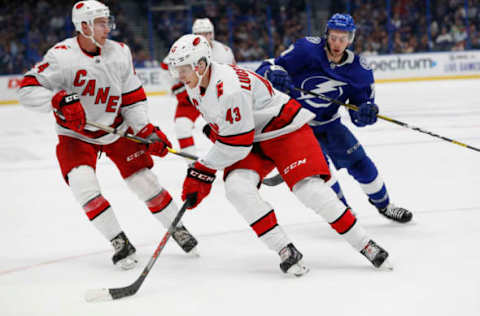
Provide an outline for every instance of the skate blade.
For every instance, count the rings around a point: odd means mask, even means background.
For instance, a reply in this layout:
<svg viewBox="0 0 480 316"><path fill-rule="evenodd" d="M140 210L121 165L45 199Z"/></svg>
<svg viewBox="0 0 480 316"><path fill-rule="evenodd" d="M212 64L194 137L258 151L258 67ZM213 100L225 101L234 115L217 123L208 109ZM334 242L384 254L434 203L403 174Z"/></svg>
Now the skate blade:
<svg viewBox="0 0 480 316"><path fill-rule="evenodd" d="M118 261L116 264L118 266L122 269L125 270L130 270L132 269L137 265L138 261L134 255L131 255L127 257Z"/></svg>
<svg viewBox="0 0 480 316"><path fill-rule="evenodd" d="M287 274L292 275L296 277L300 277L306 274L310 271L308 267L304 266L301 262L298 262L298 263L292 266L287 272Z"/></svg>
<svg viewBox="0 0 480 316"><path fill-rule="evenodd" d="M382 271L393 271L394 269L394 268L391 262L387 259L382 263L382 265L381 266L377 268L377 270Z"/></svg>
<svg viewBox="0 0 480 316"><path fill-rule="evenodd" d="M84 297L87 302L96 302L109 301L113 300L113 298L110 293L108 289L104 288L102 289L91 289L87 290Z"/></svg>

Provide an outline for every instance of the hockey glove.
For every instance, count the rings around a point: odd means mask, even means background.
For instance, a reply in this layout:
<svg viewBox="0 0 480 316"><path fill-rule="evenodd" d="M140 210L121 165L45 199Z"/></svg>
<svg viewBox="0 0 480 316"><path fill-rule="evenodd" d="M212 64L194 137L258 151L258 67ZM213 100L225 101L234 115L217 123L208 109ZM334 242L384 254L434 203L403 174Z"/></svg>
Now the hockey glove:
<svg viewBox="0 0 480 316"><path fill-rule="evenodd" d="M137 136L148 139L153 142L147 146L147 152L152 155L163 157L168 153L168 148L172 148L172 145L165 134L157 127L149 123L138 132Z"/></svg>
<svg viewBox="0 0 480 316"><path fill-rule="evenodd" d="M215 174L216 170L208 168L197 161L192 166L188 168L186 177L183 184L182 199L184 202L188 196L192 196L196 195L196 200L193 201L191 206L188 207L188 209L192 209L199 205L202 200L210 193L211 187L216 177Z"/></svg>
<svg viewBox="0 0 480 316"><path fill-rule="evenodd" d="M216 132L213 130L210 124L206 124L203 128L202 131L205 136L210 139L211 142L214 143L216 142L217 136Z"/></svg>
<svg viewBox="0 0 480 316"><path fill-rule="evenodd" d="M265 77L273 84L274 88L286 93L289 93L289 91L293 91L294 87L291 79L289 75L286 70L282 67L277 65L272 65L267 69L265 73Z"/></svg>
<svg viewBox="0 0 480 316"><path fill-rule="evenodd" d="M379 110L377 105L369 101L361 104L358 107L358 111L354 111L350 110L350 113L352 121L356 126L361 127L374 124L377 120L377 115Z"/></svg>
<svg viewBox="0 0 480 316"><path fill-rule="evenodd" d="M61 125L78 132L82 131L84 129L86 122L86 116L78 95L77 93L67 94L65 90L61 90L53 96L52 101L52 105L54 109L54 113L57 119Z"/></svg>

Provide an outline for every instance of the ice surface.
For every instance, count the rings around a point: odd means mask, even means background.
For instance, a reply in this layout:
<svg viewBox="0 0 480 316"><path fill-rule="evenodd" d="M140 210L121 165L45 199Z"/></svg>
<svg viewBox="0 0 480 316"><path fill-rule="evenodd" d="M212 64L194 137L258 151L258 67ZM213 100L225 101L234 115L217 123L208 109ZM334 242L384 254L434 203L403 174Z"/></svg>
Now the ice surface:
<svg viewBox="0 0 480 316"><path fill-rule="evenodd" d="M39 315L223 315L399 315L480 315L480 153L383 121L372 127L354 130L383 175L394 203L410 209L414 214L414 221L406 225L392 223L381 217L369 203L359 187L344 170L337 173L347 198L359 217L359 221L390 254L394 272L376 272L365 259L334 233L322 219L296 201L284 184L275 188L263 187L260 192L275 208L279 220L304 256L311 272L301 278L290 278L280 273L278 256L263 245L224 197L223 182L217 180L210 195L196 210L185 213L184 222L199 240L200 258L186 256L172 241L167 245L140 290L135 296L121 300L94 304L84 302L86 289L120 287L132 283L141 272L166 230L150 215L148 209L130 192L113 165L104 155L99 162L97 169L104 196L110 201L122 226L138 250L139 266L131 271L122 271L111 264L112 248L89 222L61 177L55 155L56 138L51 115L30 112L18 106L0 107L0 176L1 180L0 263L0 312L2 316ZM480 148L480 104L478 94L479 80L382 84L377 86L377 100L382 114ZM163 159L155 159L154 171L178 203L187 163L180 157L170 155ZM174 97L150 97L150 117L173 139ZM195 135L202 154L211 145L201 134L202 120L196 126Z"/></svg>

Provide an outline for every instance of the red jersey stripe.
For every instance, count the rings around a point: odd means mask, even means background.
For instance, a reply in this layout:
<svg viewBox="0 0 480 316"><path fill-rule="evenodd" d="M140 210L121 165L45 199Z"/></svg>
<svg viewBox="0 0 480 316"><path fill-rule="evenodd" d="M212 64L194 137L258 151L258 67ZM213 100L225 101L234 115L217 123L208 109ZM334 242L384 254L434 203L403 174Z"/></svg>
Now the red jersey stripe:
<svg viewBox="0 0 480 316"><path fill-rule="evenodd" d="M227 145L232 146L240 146L247 147L252 146L254 138L255 133L253 129L252 130L245 133L235 135L225 136L217 135L217 136L216 140Z"/></svg>
<svg viewBox="0 0 480 316"><path fill-rule="evenodd" d="M142 86L141 85L138 89L122 94L122 105L120 106L128 106L146 100L146 95Z"/></svg>
<svg viewBox="0 0 480 316"><path fill-rule="evenodd" d="M181 149L192 146L194 145L194 141L193 137L187 137L189 138L178 139L179 144Z"/></svg>
<svg viewBox="0 0 480 316"><path fill-rule="evenodd" d="M184 97L188 98L188 94L185 87L182 83L179 83L179 84L172 86L172 88L171 89L173 94L177 95L183 93L187 95Z"/></svg>
<svg viewBox="0 0 480 316"><path fill-rule="evenodd" d="M29 86L41 86L41 85L36 78L37 77L31 76L26 76L21 80L20 84L20 88L26 87Z"/></svg>
<svg viewBox="0 0 480 316"><path fill-rule="evenodd" d="M264 127L262 131L264 133L276 130L283 128L291 123L296 116L301 110L301 106L295 99L290 99L282 108L279 114L275 117Z"/></svg>

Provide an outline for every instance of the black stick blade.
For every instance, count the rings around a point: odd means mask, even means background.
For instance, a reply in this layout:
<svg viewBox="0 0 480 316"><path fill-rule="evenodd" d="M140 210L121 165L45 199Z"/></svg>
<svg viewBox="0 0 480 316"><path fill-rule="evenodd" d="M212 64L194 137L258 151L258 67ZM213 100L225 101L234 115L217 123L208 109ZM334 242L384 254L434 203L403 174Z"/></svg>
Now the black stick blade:
<svg viewBox="0 0 480 316"><path fill-rule="evenodd" d="M278 175L269 178L265 178L262 182L264 184L268 186L276 186L280 184L284 181L280 174L276 174Z"/></svg>

